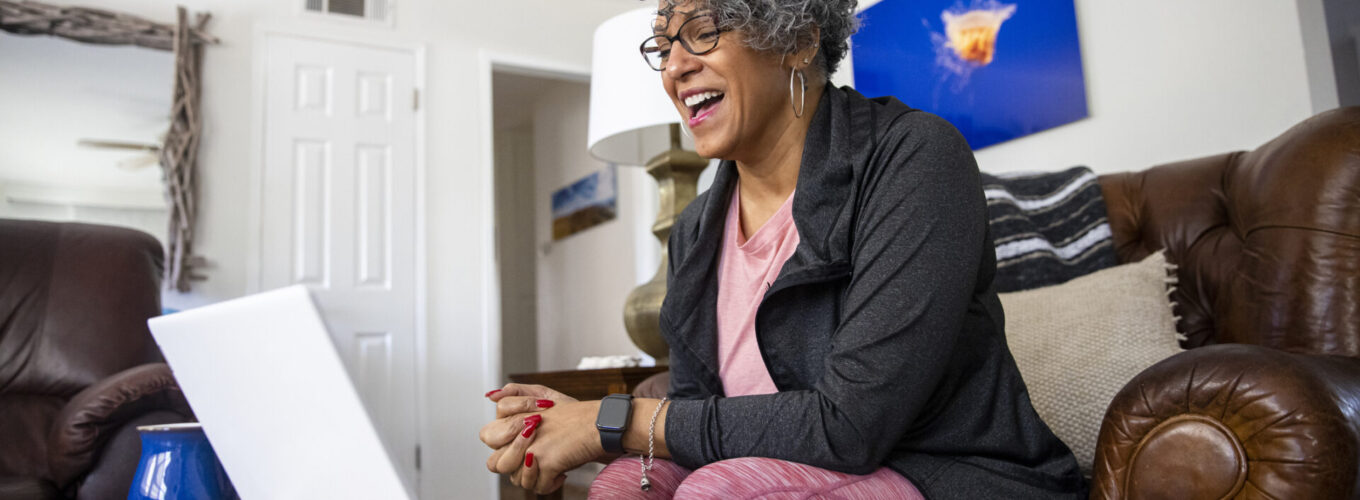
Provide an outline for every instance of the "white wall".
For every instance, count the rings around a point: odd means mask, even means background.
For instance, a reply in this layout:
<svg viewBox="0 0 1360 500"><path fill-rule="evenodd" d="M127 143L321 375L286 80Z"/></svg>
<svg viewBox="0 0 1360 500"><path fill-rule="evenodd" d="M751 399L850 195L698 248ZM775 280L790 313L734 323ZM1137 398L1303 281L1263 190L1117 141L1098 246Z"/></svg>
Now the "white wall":
<svg viewBox="0 0 1360 500"><path fill-rule="evenodd" d="M482 81L478 73L482 50L524 58L588 68L593 28L606 18L639 5L633 0L519 0L477 1L397 0L393 28L340 25L300 17L301 0L101 0L98 6L164 21L173 20L175 4L214 14L208 29L223 42L205 50L203 104L205 134L200 153L201 209L196 250L213 264L194 293L178 299L180 307L219 301L246 293L252 171L258 164L253 116L257 94L253 79L257 26L271 25L295 32L326 34L352 40L375 40L423 43L427 49L427 84L422 97L426 112L427 206L428 303L427 386L423 394L428 416L424 429L422 489L427 498L489 498L495 478L485 471L485 453L476 432L494 413L482 396L492 382L488 374L493 353L484 335L491 330L484 287L491 215L485 210L490 184L483 170L483 143L489 131L480 128Z"/></svg>
<svg viewBox="0 0 1360 500"><path fill-rule="evenodd" d="M538 308L537 269L538 255L533 154L532 107L506 103L499 85L503 79L497 76L494 96L496 104L494 159L495 163L497 264L501 309L500 319L501 359L500 373L504 375L538 372ZM523 108L522 113L529 116L515 124L513 120L503 120L502 111L506 107Z"/></svg>
<svg viewBox="0 0 1360 500"><path fill-rule="evenodd" d="M1103 0L1076 0L1090 117L1081 121L976 151L979 164L984 171L1053 170L1084 164L1099 172L1141 170L1161 163L1256 147L1313 114L1298 10L1295 3L1276 0L1149 0L1133 2L1111 2ZM864 8L877 1L861 1Z"/></svg>
<svg viewBox="0 0 1360 500"><path fill-rule="evenodd" d="M617 217L613 220L557 241L552 240L551 193L607 166L589 155L585 148L589 98L589 85L562 82L549 85L542 89L534 106L535 180L535 232L539 250L537 266L538 288L538 341L539 369L545 371L574 369L582 356L629 355L639 352L627 335L623 322L623 308L627 295L637 283L633 262L637 259L635 239L654 239L650 233L637 231L643 211L654 217L654 210L638 210L644 198L635 187L639 176L647 177L641 167L617 166Z"/></svg>

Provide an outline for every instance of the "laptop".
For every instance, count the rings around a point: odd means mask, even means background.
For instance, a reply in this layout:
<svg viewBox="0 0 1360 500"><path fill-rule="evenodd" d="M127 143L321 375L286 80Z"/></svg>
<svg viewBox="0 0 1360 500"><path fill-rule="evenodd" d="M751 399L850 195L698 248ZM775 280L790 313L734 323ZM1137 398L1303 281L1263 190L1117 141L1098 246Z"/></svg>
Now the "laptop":
<svg viewBox="0 0 1360 500"><path fill-rule="evenodd" d="M239 495L245 499L411 499L347 373L307 287L293 286L152 319L147 323Z"/></svg>

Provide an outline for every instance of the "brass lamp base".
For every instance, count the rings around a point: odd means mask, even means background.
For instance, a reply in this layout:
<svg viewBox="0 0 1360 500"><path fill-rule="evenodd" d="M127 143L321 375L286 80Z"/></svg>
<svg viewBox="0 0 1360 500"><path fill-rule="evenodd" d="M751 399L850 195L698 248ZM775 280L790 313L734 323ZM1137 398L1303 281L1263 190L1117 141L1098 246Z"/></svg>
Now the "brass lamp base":
<svg viewBox="0 0 1360 500"><path fill-rule="evenodd" d="M660 208L651 232L660 240L662 250L659 269L650 281L635 288L627 298L624 313L625 327L633 343L643 351L656 359L659 365L668 364L669 349L660 332L659 313L667 289L668 237L676 218L697 195L697 182L700 174L710 163L695 152L683 150L680 146L679 124L671 124L671 149L658 155L649 161L646 167L648 173L657 180L660 194Z"/></svg>

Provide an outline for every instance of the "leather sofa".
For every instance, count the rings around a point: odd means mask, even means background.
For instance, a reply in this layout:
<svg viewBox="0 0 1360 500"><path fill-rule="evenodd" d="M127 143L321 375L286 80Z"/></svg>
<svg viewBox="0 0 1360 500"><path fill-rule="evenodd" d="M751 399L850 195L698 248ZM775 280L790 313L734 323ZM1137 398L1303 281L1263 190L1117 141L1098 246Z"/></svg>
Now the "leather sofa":
<svg viewBox="0 0 1360 500"><path fill-rule="evenodd" d="M1226 154L1155 167L1146 171L1105 176L1101 180L1120 261L1135 261L1164 247L1169 261L1178 264L1179 286L1173 294L1187 351L1148 368L1128 383L1109 406L1100 432L1092 486L1093 498L1355 498L1360 496L1360 302L1360 108L1344 108L1319 114L1253 151Z"/></svg>
<svg viewBox="0 0 1360 500"><path fill-rule="evenodd" d="M135 426L190 421L194 418L147 328L146 320L160 313L161 245L151 236L132 230L104 226L0 219L0 498L126 498L140 455L140 441Z"/></svg>
<svg viewBox="0 0 1360 500"><path fill-rule="evenodd" d="M1099 177L1120 263L1135 262L1162 248L1177 267L1179 285L1172 295L1187 351L1156 364L1129 381L1111 403L1102 423L1091 485L1091 498L1180 499L1260 498L1360 498L1360 108L1344 108L1319 114L1253 151L1229 153ZM633 394L656 398L666 392L669 374L661 373L639 385Z"/></svg>

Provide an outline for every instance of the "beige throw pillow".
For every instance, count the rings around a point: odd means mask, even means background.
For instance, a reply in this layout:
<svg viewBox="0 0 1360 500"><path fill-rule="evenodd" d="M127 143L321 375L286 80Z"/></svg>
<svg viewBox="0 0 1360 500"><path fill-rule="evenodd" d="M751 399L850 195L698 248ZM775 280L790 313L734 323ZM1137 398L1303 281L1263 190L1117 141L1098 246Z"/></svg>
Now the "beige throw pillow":
<svg viewBox="0 0 1360 500"><path fill-rule="evenodd" d="M1116 393L1137 374L1157 362L1181 351L1169 294L1176 276L1161 251L1142 261L1108 268L1059 285L999 295L1005 311L1007 340L1038 414L1073 451L1085 474L1091 474L1097 438L1104 413Z"/></svg>

